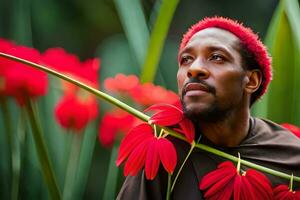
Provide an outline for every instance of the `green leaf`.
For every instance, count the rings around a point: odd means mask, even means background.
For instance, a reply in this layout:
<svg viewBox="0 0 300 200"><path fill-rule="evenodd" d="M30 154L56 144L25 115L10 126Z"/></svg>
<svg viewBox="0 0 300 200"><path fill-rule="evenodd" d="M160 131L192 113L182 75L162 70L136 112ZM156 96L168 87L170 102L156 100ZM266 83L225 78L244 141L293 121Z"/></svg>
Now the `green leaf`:
<svg viewBox="0 0 300 200"><path fill-rule="evenodd" d="M145 18L140 1L141 0L115 0L115 4L118 12L127 38L136 58L138 65L142 67L145 57L149 39L149 33Z"/></svg>
<svg viewBox="0 0 300 200"><path fill-rule="evenodd" d="M263 117L267 117L279 123L286 122L294 123L299 125L300 111L299 101L300 97L298 90L300 83L299 79L296 77L300 75L300 60L299 56L300 52L300 12L298 2L295 0L282 0L279 4L273 17L265 40L272 58L273 74L273 80L270 85L268 93L265 98L254 107L254 114Z"/></svg>
<svg viewBox="0 0 300 200"><path fill-rule="evenodd" d="M31 127L36 150L40 164L41 168L44 178L49 190L49 193L52 199L61 199L61 194L59 190L58 186L54 172L49 156L44 139L42 132L42 129L37 115L36 106L33 102L30 101L26 106L26 110L28 115Z"/></svg>
<svg viewBox="0 0 300 200"><path fill-rule="evenodd" d="M97 139L97 135L98 131L97 130L94 122L88 126L83 135L83 139L80 151L79 157L78 168L76 174L76 178L74 186L74 192L73 190L74 196L78 199L82 199L83 194L85 190L88 178L89 172L91 167L94 150Z"/></svg>
<svg viewBox="0 0 300 200"><path fill-rule="evenodd" d="M121 145L117 142L115 142L113 146L110 158L108 170L106 180L103 198L103 200L108 200L115 199L116 197L116 190L117 184L118 172L119 168L116 166L115 162L117 158L118 154L119 145Z"/></svg>
<svg viewBox="0 0 300 200"><path fill-rule="evenodd" d="M152 32L148 48L147 53L146 59L142 70L141 77L141 81L142 83L147 82L153 82L157 70L164 44L174 13L179 2L179 0L166 0L164 1L163 1Z"/></svg>

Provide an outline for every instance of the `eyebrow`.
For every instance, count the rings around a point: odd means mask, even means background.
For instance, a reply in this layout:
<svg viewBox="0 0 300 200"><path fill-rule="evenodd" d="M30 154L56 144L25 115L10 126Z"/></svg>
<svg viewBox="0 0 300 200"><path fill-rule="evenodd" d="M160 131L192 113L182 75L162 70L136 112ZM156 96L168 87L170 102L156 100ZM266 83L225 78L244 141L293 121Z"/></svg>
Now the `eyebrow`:
<svg viewBox="0 0 300 200"><path fill-rule="evenodd" d="M206 47L204 48L206 48L210 51L221 51L225 53L227 57L228 56L231 59L233 59L233 57L228 48L225 47L220 45L210 45ZM183 55L181 54L187 53L193 51L194 46L190 46L185 48L179 53L179 58Z"/></svg>

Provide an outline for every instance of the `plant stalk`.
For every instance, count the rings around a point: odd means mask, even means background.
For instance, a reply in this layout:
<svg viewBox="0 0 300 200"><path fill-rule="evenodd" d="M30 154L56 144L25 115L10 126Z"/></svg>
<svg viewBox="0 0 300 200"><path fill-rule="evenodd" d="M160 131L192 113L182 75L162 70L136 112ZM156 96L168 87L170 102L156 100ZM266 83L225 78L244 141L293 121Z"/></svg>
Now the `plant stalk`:
<svg viewBox="0 0 300 200"><path fill-rule="evenodd" d="M114 105L135 116L144 121L149 122L150 117L143 113L133 108L113 97L109 95L87 85L56 71L44 66L13 56L0 52L0 57L4 57L8 59L16 61L30 66L48 73L67 81L72 83L90 92L100 98ZM283 178L290 180L291 176L287 174L265 167L243 160L241 160L241 164L257 170L261 171ZM227 153L218 150L213 148L206 145L197 143L195 147L230 160L236 162L238 161L238 158ZM161 127L171 135L177 138L187 142L186 138L182 135L166 127ZM300 177L293 176L294 181L300 182Z"/></svg>

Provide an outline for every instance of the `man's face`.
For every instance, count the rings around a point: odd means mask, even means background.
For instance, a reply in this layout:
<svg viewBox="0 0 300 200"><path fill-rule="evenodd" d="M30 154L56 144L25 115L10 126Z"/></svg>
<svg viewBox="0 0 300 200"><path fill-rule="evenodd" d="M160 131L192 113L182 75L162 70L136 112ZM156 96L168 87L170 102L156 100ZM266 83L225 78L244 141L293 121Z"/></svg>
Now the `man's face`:
<svg viewBox="0 0 300 200"><path fill-rule="evenodd" d="M242 61L239 51L239 38L227 31L217 28L207 28L195 34L180 53L179 58L179 67L177 75L178 87L179 92L186 115L191 118L199 118L203 120L215 121L226 116L240 105L241 105L243 95L245 72L241 65Z"/></svg>

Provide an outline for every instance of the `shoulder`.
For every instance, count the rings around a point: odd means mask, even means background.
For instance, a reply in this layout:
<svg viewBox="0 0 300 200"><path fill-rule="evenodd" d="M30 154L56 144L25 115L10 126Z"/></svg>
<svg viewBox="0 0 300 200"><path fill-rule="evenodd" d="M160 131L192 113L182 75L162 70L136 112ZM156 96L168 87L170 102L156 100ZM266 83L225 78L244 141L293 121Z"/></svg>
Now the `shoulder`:
<svg viewBox="0 0 300 200"><path fill-rule="evenodd" d="M272 121L267 119L253 118L253 127L251 131L250 142L254 142L259 144L278 145L288 146L291 145L293 146L300 151L300 139L287 129Z"/></svg>

